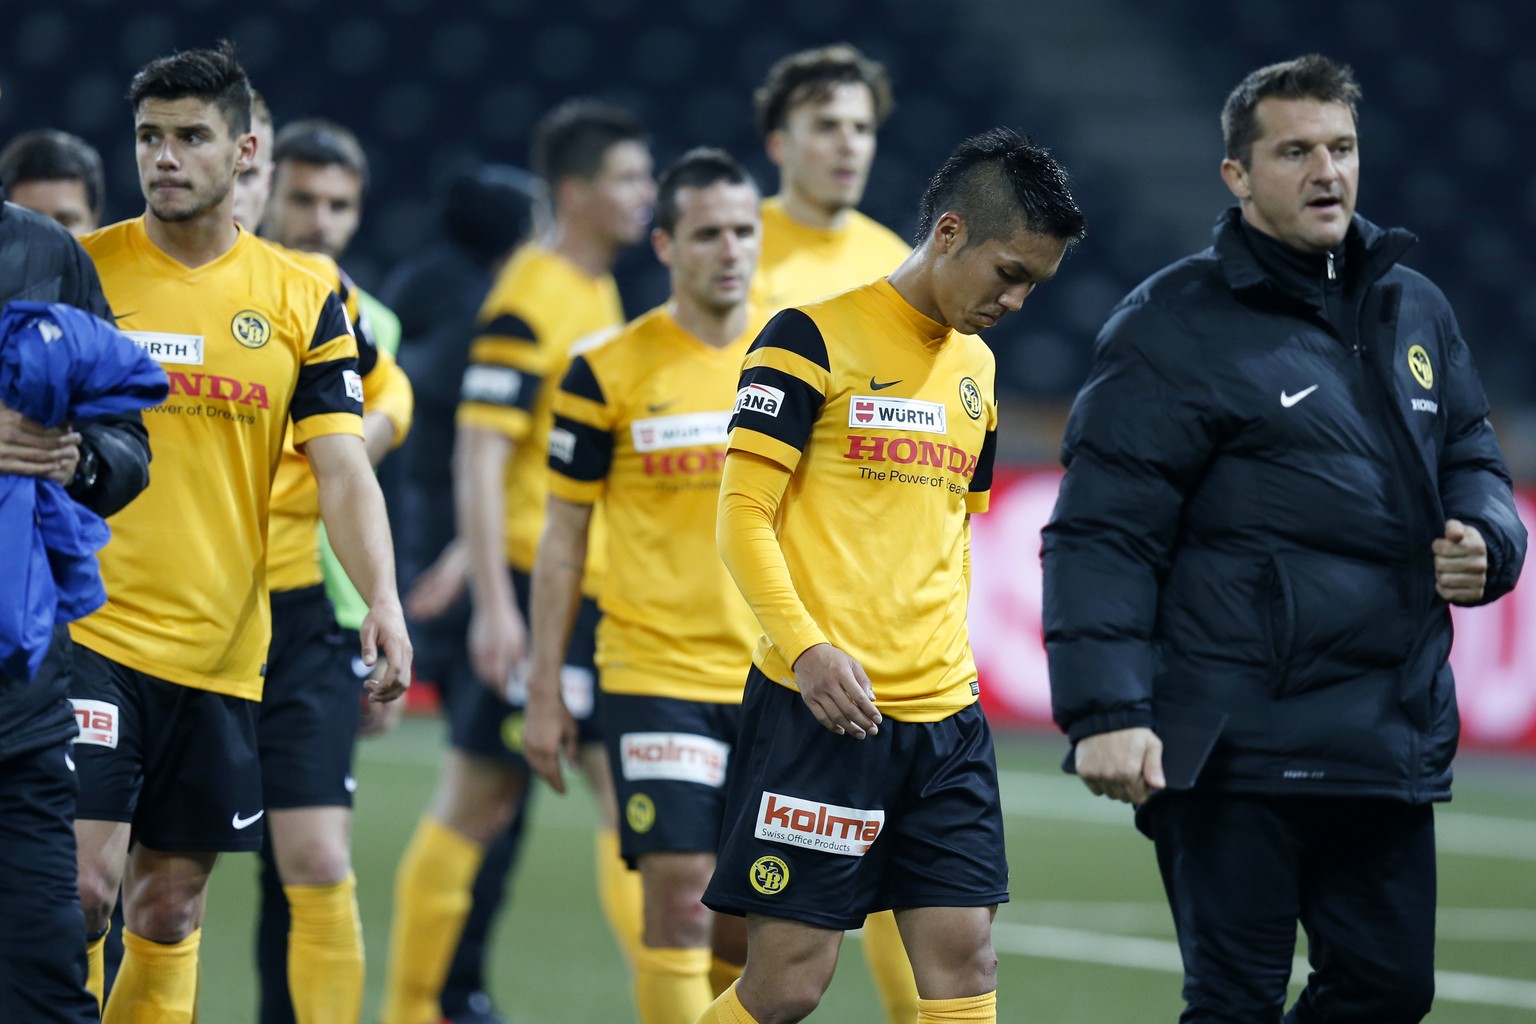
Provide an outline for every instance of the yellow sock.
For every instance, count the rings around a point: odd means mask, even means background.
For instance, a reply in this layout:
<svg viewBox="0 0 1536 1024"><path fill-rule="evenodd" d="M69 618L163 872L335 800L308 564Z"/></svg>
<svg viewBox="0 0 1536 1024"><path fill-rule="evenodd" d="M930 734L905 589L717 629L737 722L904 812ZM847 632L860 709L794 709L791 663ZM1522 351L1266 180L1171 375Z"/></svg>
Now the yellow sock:
<svg viewBox="0 0 1536 1024"><path fill-rule="evenodd" d="M956 1022L990 1022L996 1024L996 991L981 995L956 999L938 1000L919 999L917 1003L918 1011L917 1024L952 1024Z"/></svg>
<svg viewBox="0 0 1536 1024"><path fill-rule="evenodd" d="M643 905L641 880L638 872L629 869L621 857L619 839L616 831L601 829L596 834L596 876L601 904L610 929L619 943L630 969L634 971L641 947Z"/></svg>
<svg viewBox="0 0 1536 1024"><path fill-rule="evenodd" d="M357 1024L361 1015L364 980L364 953L354 877L350 873L343 881L323 886L283 886L290 906L291 924L288 943L288 982L297 1024Z"/></svg>
<svg viewBox="0 0 1536 1024"><path fill-rule="evenodd" d="M190 1024L194 1019L197 994L197 960L201 932L195 929L187 938L173 944L156 943L124 929L124 956L113 989L102 1016L103 1024Z"/></svg>
<svg viewBox="0 0 1536 1024"><path fill-rule="evenodd" d="M912 969L892 911L885 911L867 916L863 930L864 954L889 1024L912 1024L919 1019L918 993Z"/></svg>
<svg viewBox="0 0 1536 1024"><path fill-rule="evenodd" d="M104 946L111 927L110 923L96 938L88 938L87 943L88 964L87 989L95 996L98 1007L98 1014L100 1014L104 997L105 981Z"/></svg>
<svg viewBox="0 0 1536 1024"><path fill-rule="evenodd" d="M697 1024L759 1024L756 1020L745 1008L738 998L734 982L711 1003L697 1020Z"/></svg>
<svg viewBox="0 0 1536 1024"><path fill-rule="evenodd" d="M472 903L471 889L484 855L484 848L426 816L421 819L397 869L384 1001L380 1017L382 1024L435 1024L440 1019L439 996Z"/></svg>
<svg viewBox="0 0 1536 1024"><path fill-rule="evenodd" d="M743 966L718 957L712 957L709 972L709 979L712 995L716 998L738 980L742 974Z"/></svg>
<svg viewBox="0 0 1536 1024"><path fill-rule="evenodd" d="M671 1024L695 1020L713 999L709 986L710 954L708 948L657 948L641 945L637 951L635 987L639 1024Z"/></svg>

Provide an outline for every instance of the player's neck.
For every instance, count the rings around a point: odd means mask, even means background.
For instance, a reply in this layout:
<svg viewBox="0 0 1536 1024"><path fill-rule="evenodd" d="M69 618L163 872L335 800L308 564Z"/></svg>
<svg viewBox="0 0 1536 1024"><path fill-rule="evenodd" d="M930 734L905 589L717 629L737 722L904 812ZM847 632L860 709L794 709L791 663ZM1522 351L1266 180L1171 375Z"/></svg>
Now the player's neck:
<svg viewBox="0 0 1536 1024"><path fill-rule="evenodd" d="M239 230L233 219L231 208L225 203L216 208L187 221L169 222L159 219L152 210L146 212L145 220L146 232L151 243L167 255L192 270L212 262L227 253L238 240Z"/></svg>
<svg viewBox="0 0 1536 1024"><path fill-rule="evenodd" d="M558 218L546 240L546 247L564 258L592 277L600 277L611 272L617 253L616 247L608 240L597 233L562 218Z"/></svg>
<svg viewBox="0 0 1536 1024"><path fill-rule="evenodd" d="M689 334L716 349L724 348L736 340L746 330L748 314L747 304L742 302L722 312L674 294L668 305L668 312L680 327Z"/></svg>
<svg viewBox="0 0 1536 1024"><path fill-rule="evenodd" d="M792 220L807 226L824 230L839 230L847 224L850 214L850 207L839 207L832 209L816 202L789 182L784 182L779 198L782 207Z"/></svg>
<svg viewBox="0 0 1536 1024"><path fill-rule="evenodd" d="M887 277L888 282L901 298L917 311L935 322L944 323L945 319L934 294L930 262L926 254L926 246L913 251L900 266Z"/></svg>

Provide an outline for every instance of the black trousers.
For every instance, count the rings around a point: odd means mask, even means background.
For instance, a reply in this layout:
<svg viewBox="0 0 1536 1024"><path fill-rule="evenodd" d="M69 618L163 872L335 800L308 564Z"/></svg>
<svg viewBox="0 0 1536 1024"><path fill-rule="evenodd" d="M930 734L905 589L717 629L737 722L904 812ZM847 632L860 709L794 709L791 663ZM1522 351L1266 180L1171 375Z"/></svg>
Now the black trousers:
<svg viewBox="0 0 1536 1024"><path fill-rule="evenodd" d="M76 840L74 830L77 784L66 740L0 761L0 1020L12 1024L87 1024L98 1020L95 1000L86 989L85 933L77 886ZM70 716L69 706L61 700L58 715Z"/></svg>
<svg viewBox="0 0 1536 1024"><path fill-rule="evenodd" d="M1350 1024L1415 1024L1428 1014L1432 1002L1436 877L1432 807L1382 799L1241 796L1168 793L1157 796L1139 813L1139 823L1153 839L1185 966L1183 1024ZM1305 989L1288 1014L1284 1011L1299 921L1306 934L1311 972Z"/></svg>

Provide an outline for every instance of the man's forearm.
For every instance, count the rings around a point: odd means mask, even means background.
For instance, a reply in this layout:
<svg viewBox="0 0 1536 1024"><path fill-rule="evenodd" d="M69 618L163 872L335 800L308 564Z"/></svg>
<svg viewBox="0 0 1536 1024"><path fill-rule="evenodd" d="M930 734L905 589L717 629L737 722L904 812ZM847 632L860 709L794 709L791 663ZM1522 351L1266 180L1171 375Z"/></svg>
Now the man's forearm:
<svg viewBox="0 0 1536 1024"><path fill-rule="evenodd" d="M319 482L321 516L331 545L348 577L370 607L381 601L398 602L392 539L385 503L376 479L370 471L350 471Z"/></svg>
<svg viewBox="0 0 1536 1024"><path fill-rule="evenodd" d="M396 432L395 424L389 416L383 413L367 412L363 421L364 441L370 464L377 467L394 447Z"/></svg>
<svg viewBox="0 0 1536 1024"><path fill-rule="evenodd" d="M468 550L470 587L474 601L484 607L503 602L515 609L516 601L506 569L504 472L515 446L509 438L474 428L459 428L454 459L455 502L458 531Z"/></svg>
<svg viewBox="0 0 1536 1024"><path fill-rule="evenodd" d="M529 679L531 696L552 697L559 695L559 675L568 639L580 605L582 580L585 568L591 507L574 505L555 498L550 500L550 506L533 573L530 600L531 607L532 659Z"/></svg>

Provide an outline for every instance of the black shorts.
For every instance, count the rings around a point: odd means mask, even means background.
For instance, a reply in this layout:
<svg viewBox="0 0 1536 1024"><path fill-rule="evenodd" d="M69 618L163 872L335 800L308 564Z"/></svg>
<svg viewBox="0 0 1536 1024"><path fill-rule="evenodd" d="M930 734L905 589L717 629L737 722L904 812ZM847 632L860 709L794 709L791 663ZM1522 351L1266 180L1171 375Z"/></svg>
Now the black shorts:
<svg viewBox="0 0 1536 1024"><path fill-rule="evenodd" d="M858 929L867 915L888 908L989 906L1008 901L1003 824L991 732L978 703L938 722L882 721L878 734L862 741L834 734L818 723L798 693L771 681L754 667L746 682L741 733L729 779L725 827L716 869L702 901L713 910L739 915L758 913L837 930Z"/></svg>
<svg viewBox="0 0 1536 1024"><path fill-rule="evenodd" d="M322 585L290 591L274 591L271 595L273 633L257 731L265 807L274 809L333 806L351 807L355 784L351 771L361 714L361 683L355 669L361 668L366 679L367 666L362 665L355 639L349 647Z"/></svg>
<svg viewBox="0 0 1536 1024"><path fill-rule="evenodd" d="M472 698L453 701L449 707L451 745L463 752L503 763L523 765L523 713L526 691L509 693L511 700L499 698L481 683ZM566 703L578 725L580 743L601 742L596 705L595 633L600 614L595 601L583 595L568 643L565 661L561 671L562 692ZM514 568L509 574L526 625L530 603L530 577Z"/></svg>
<svg viewBox="0 0 1536 1024"><path fill-rule="evenodd" d="M642 854L658 852L715 852L718 848L725 808L727 767L740 730L741 706L604 692L601 701L601 716L620 809L621 854L632 869Z"/></svg>
<svg viewBox="0 0 1536 1024"><path fill-rule="evenodd" d="M70 697L83 728L72 753L79 775L78 819L132 822L134 840L151 849L170 852L232 852L258 850L262 846L264 809L256 737L257 702L180 685L130 669L77 643Z"/></svg>

